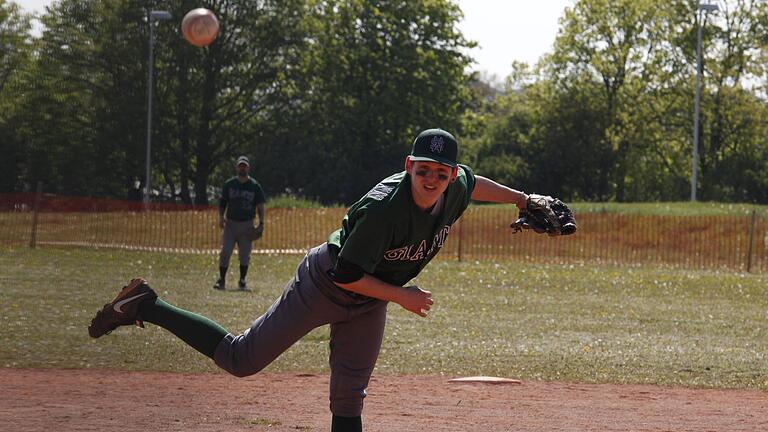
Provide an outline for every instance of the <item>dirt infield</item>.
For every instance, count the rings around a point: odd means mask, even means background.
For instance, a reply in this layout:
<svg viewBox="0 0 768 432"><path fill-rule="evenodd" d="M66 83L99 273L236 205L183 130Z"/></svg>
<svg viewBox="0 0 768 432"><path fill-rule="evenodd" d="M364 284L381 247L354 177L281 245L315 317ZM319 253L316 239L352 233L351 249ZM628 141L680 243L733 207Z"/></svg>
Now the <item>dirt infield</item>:
<svg viewBox="0 0 768 432"><path fill-rule="evenodd" d="M58 370L0 369L0 430L57 432L64 431L324 431L330 430L327 397L328 379L326 375L270 373L239 379L223 374L200 375L88 370ZM390 376L374 376L369 389L364 419L366 431L717 431L768 431L768 392L740 390L705 390L627 385L596 385L523 381L521 385L467 384L448 383L448 376Z"/></svg>

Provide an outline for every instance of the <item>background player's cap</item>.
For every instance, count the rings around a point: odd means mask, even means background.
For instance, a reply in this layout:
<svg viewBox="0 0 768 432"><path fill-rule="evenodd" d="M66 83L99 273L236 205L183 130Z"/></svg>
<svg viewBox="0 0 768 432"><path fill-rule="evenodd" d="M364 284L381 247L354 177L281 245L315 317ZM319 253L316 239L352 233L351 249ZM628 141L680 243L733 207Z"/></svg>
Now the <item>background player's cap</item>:
<svg viewBox="0 0 768 432"><path fill-rule="evenodd" d="M250 166L249 161L249 159L245 156L239 156L237 160L235 165L245 164L248 166Z"/></svg>
<svg viewBox="0 0 768 432"><path fill-rule="evenodd" d="M458 144L453 135L442 129L429 129L420 133L414 141L410 158L413 161L430 161L437 162L452 167L457 167Z"/></svg>

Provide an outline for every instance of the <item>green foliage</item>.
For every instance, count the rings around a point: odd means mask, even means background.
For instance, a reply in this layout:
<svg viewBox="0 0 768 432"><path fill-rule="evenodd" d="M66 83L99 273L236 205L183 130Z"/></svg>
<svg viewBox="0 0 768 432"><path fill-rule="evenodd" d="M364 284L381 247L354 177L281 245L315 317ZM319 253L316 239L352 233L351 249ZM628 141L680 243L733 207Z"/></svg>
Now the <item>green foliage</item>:
<svg viewBox="0 0 768 432"><path fill-rule="evenodd" d="M319 197L325 202L332 201L353 202L383 177L401 169L413 139L423 128L438 127L455 131L459 125L457 119L466 97L464 71L470 60L461 50L472 45L454 30L461 13L456 6L445 0L430 1L422 0L404 2L345 0L317 3L314 13L317 18L316 36L311 47L308 68L311 78L309 85L312 90L308 105L305 134L293 154L294 163L298 163L308 181L298 184L306 195Z"/></svg>
<svg viewBox="0 0 768 432"><path fill-rule="evenodd" d="M32 190L42 180L46 192L124 198L134 181L144 177L146 143L149 10L169 10L174 19L156 23L154 125L152 133L152 182L167 198L204 204L216 196L222 182L232 174L232 159L243 153L253 160L252 173L272 196L287 190L323 203L351 203L382 178L401 169L413 137L423 128L440 127L452 131L462 143L460 158L482 174L519 189L558 195L569 201L674 201L687 199L690 186L697 29L703 25L703 70L699 197L708 201L768 203L768 108L766 104L766 47L768 43L768 3L755 0L722 0L719 14L698 16L696 1L580 0L565 9L553 48L537 65L516 64L500 90L480 74L467 74L467 48L475 46L455 28L462 15L456 3L448 0L376 1L352 0L214 0L204 3L218 15L222 27L218 39L207 48L192 47L180 35L179 22L187 11L201 4L188 0L60 0L39 18L44 30L38 39L30 35L30 21L12 1L0 0L0 42L4 47L0 59L0 191Z"/></svg>
<svg viewBox="0 0 768 432"><path fill-rule="evenodd" d="M31 28L30 17L22 13L18 5L12 1L0 0L0 45L2 49L0 53L0 95L8 95L10 90L15 90L14 85L18 74L22 72L24 67L29 59L30 47L29 41ZM10 101L4 96L2 100L4 110L0 114L7 115L6 109L11 107Z"/></svg>
<svg viewBox="0 0 768 432"><path fill-rule="evenodd" d="M457 132L460 125L458 118L467 99L464 71L470 60L463 50L473 45L454 29L461 15L457 6L447 0L376 2L354 0L212 1L205 4L220 18L220 36L207 48L192 47L181 37L178 24L186 12L200 4L186 0L148 3L131 0L82 1L65 0L55 3L41 19L44 29L36 50L37 60L29 91L20 103L25 134L15 148L26 147L22 176L28 188L43 179L49 192L123 197L135 179L142 179L146 136L148 9L167 9L174 19L155 23L155 94L152 148L153 185L186 202L207 203L222 180L232 175L231 161L239 154L248 154L255 161L253 173L272 195L288 188L326 202L351 202L383 176L401 169L410 142L420 129L438 126Z"/></svg>
<svg viewBox="0 0 768 432"><path fill-rule="evenodd" d="M18 127L20 114L17 106L20 95L24 94L25 88L25 80L29 79L30 58L32 53L30 17L22 14L17 3L0 0L0 155L0 192L20 189L21 163L25 155L25 151L21 132Z"/></svg>
<svg viewBox="0 0 768 432"><path fill-rule="evenodd" d="M163 182L186 202L207 203L210 196L209 185L213 177L216 188L233 173L233 163L238 154L248 154L259 166L262 182L269 191L282 190L286 185L272 176L276 170L270 170L272 149L278 147L276 140L283 139L288 124L295 120L296 108L303 103L296 89L306 71L300 67L307 48L309 9L305 1L241 1L212 1L207 6L220 18L220 36L207 48L194 47L181 38L177 23L187 11L200 5L189 1L174 1L170 10L175 18L174 22L159 25L158 75L159 161Z"/></svg>
<svg viewBox="0 0 768 432"><path fill-rule="evenodd" d="M594 177L598 180L591 188L582 183L578 190L596 192L590 199L638 200L633 194L637 181L644 181L648 173L637 169L644 166L638 162L655 158L654 144L659 140L649 136L649 119L655 118L654 97L649 97L648 91L659 85L659 58L664 55L662 48L667 37L661 30L663 24L673 17L670 11L675 2L661 5L651 1L619 1L590 0L579 2L567 9L551 60L551 75L557 92L566 96L556 106L575 102L578 107L570 118L561 118L555 114L553 120L564 125L576 125L576 130L569 131L566 135L583 134L588 129L587 138L579 141L578 150L591 155L579 157L572 153L567 154L576 158L566 170L571 169L583 179ZM655 167L664 166L653 160L648 165ZM660 139L675 139L670 136L661 136ZM589 128L579 127L585 124L593 125ZM671 178L655 175L651 178Z"/></svg>
<svg viewBox="0 0 768 432"><path fill-rule="evenodd" d="M483 128L476 128L471 143L481 143L475 155L478 172L507 181L522 189L558 195L570 200L663 201L686 199L690 190L696 34L698 26L695 1L654 2L647 0L581 0L566 8L552 54L544 57L531 74L519 67L509 78L509 91L484 107ZM754 1L721 1L722 13L703 22L704 76L700 156L699 195L703 200L768 203L766 183L768 154L767 107L758 90L765 80L763 55L768 6Z"/></svg>
<svg viewBox="0 0 768 432"><path fill-rule="evenodd" d="M736 2L724 2L720 12L711 22L705 21L705 28L710 28L710 40L705 40L707 51L702 99L703 116L701 134L701 170L702 176L701 195L706 199L720 199L725 196L730 200L765 202L768 197L766 190L768 167L765 156L768 152L768 125L766 121L768 114L764 98L758 98L752 87L757 80L764 79L767 70L762 53L765 48L764 40L767 29L764 24L768 15L768 5L754 0L743 0Z"/></svg>
<svg viewBox="0 0 768 432"><path fill-rule="evenodd" d="M128 60L142 58L146 37L140 24L143 14L137 2L112 0L103 2L65 0L53 4L41 21L45 28L36 46L36 63L28 82L29 90L19 102L27 157L24 161L25 181L31 185L42 180L46 192L124 197L128 187L139 174L143 165L146 92L146 71L142 69L142 63Z"/></svg>

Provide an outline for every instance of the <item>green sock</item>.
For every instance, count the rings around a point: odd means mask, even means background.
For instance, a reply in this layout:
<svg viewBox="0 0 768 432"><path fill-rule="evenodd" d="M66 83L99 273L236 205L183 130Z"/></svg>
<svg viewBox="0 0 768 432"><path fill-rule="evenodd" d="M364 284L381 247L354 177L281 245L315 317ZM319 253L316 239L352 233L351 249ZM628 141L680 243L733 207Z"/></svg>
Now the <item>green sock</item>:
<svg viewBox="0 0 768 432"><path fill-rule="evenodd" d="M229 332L217 323L203 316L176 307L157 298L153 301L143 301L139 307L139 315L142 320L159 326L171 332L193 348L212 359L216 348L221 341Z"/></svg>
<svg viewBox="0 0 768 432"><path fill-rule="evenodd" d="M344 417L333 415L332 418L331 432L362 432L362 416L352 417Z"/></svg>

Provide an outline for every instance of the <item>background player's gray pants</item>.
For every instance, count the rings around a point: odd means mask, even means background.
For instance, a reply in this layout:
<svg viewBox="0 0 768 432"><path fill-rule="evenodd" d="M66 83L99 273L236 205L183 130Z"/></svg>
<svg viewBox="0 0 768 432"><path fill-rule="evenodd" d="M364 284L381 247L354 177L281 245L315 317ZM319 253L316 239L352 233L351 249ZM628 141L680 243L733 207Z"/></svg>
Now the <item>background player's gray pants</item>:
<svg viewBox="0 0 768 432"><path fill-rule="evenodd" d="M250 257L252 249L252 241L249 234L250 230L253 225L253 220L243 221L238 221L227 219L222 235L222 246L219 263L220 267L228 267L235 243L238 245L238 253L240 265L246 266L249 265Z"/></svg>
<svg viewBox="0 0 768 432"><path fill-rule="evenodd" d="M361 416L367 386L380 350L386 318L386 302L356 295L333 284L326 272L332 267L327 243L310 250L297 267L294 277L288 283L279 299L241 335L227 335L216 348L214 359L217 365L236 376L247 376L260 371L312 329L327 324L331 325L330 346L330 409L333 414L348 417Z"/></svg>

